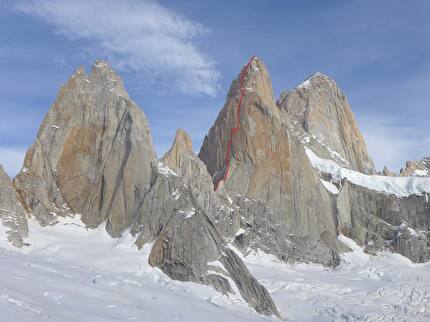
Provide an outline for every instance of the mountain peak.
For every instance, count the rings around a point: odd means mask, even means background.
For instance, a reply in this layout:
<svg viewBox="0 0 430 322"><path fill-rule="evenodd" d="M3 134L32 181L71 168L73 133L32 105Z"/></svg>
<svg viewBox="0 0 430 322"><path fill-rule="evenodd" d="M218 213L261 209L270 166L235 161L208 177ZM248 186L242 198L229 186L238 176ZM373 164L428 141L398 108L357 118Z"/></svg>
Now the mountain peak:
<svg viewBox="0 0 430 322"><path fill-rule="evenodd" d="M181 128L177 130L175 137L174 142L171 148L167 154L170 154L174 152L172 151L176 151L182 153L184 152L193 153L192 141L190 136L188 134L184 129Z"/></svg>
<svg viewBox="0 0 430 322"><path fill-rule="evenodd" d="M336 83L335 82L332 78L325 74L320 72L316 72L308 77L301 83L295 88L299 88L297 89L304 88L308 89L312 86L326 84L334 85L337 87Z"/></svg>
<svg viewBox="0 0 430 322"><path fill-rule="evenodd" d="M277 104L282 111L287 113L293 124L297 124L298 130L304 132L303 134L312 145L314 150L320 157L332 159L346 167L362 172L370 174L375 172L372 160L368 154L366 145L364 138L359 129L353 113L345 96L333 79L323 73L317 72L309 77L293 90L282 94Z"/></svg>
<svg viewBox="0 0 430 322"><path fill-rule="evenodd" d="M15 179L15 186L22 197L25 208L30 210L43 226L56 221L58 216L64 216L73 213L83 214L81 218L89 227L94 227L106 220L108 232L114 237L122 233L135 213L133 206L137 197L135 187L143 190L149 186L151 175L151 161L156 158L149 126L143 111L130 99L124 88L122 80L108 64L97 60L89 76L80 67L61 90L57 98L45 117L34 143L27 152L25 160L25 169Z"/></svg>
<svg viewBox="0 0 430 322"><path fill-rule="evenodd" d="M117 72L113 69L111 65L106 62L102 60L96 60L93 65L92 70L87 80L91 83L96 83L93 85L100 89L107 90L114 93L128 98L128 95L125 89L124 84L122 79Z"/></svg>
<svg viewBox="0 0 430 322"><path fill-rule="evenodd" d="M170 168L176 170L181 169L183 161L184 155L194 158L195 157L192 146L192 142L190 137L186 131L182 129L178 129L172 146L168 152L162 157L161 161Z"/></svg>
<svg viewBox="0 0 430 322"><path fill-rule="evenodd" d="M233 81L227 96L228 99L231 98L239 97L243 88L245 90L247 95L251 94L260 96L264 100L274 101L274 97L271 78L265 65L263 61L257 57L253 56L241 70L237 78Z"/></svg>

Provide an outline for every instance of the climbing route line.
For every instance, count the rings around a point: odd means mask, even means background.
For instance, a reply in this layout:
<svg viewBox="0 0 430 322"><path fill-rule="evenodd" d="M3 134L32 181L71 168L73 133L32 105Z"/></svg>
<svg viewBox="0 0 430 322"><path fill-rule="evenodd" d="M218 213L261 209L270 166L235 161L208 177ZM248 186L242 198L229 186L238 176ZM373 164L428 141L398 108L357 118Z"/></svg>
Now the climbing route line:
<svg viewBox="0 0 430 322"><path fill-rule="evenodd" d="M239 131L240 127L240 111L242 102L245 95L245 89L243 84L244 78L251 64L255 57L254 55L246 65L242 72L240 76L240 97L237 106L236 111L236 115L235 126L230 129L225 158L226 168L225 172L223 177L218 179L215 185L215 191L218 190L218 187L221 181L225 181L228 176L230 168L230 155L231 147L233 142L234 134Z"/></svg>

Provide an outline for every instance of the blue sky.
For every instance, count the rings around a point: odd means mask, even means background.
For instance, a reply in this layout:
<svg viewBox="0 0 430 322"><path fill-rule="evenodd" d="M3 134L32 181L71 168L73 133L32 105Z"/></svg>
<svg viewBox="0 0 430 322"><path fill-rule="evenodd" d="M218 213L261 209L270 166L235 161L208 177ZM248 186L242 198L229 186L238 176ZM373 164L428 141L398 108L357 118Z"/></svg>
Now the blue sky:
<svg viewBox="0 0 430 322"><path fill-rule="evenodd" d="M0 5L0 162L12 176L20 169L25 151L31 143L46 112L55 99L59 88L80 64L88 71L95 59L106 59L119 71L130 94L147 115L159 156L169 148L177 128L185 128L192 137L195 151L199 150L203 138L215 119L224 102L230 84L250 56L257 55L264 61L271 75L276 97L284 90L293 88L313 72L320 71L333 77L348 97L364 134L371 154L378 168L387 165L396 171L407 161L430 155L430 108L430 1L404 1L391 0L262 1L173 1L133 1L41 0L13 1L5 0Z"/></svg>

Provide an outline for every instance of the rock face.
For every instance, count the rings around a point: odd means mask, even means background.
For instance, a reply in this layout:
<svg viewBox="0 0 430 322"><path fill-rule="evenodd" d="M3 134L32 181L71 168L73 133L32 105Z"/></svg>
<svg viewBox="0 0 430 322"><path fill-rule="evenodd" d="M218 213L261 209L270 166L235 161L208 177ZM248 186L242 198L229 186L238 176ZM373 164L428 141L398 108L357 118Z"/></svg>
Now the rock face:
<svg viewBox="0 0 430 322"><path fill-rule="evenodd" d="M420 196L413 195L401 198L394 195L389 195L381 193L344 181L337 199L339 226L339 232L356 241L370 252L388 248L409 258L414 262L427 262L430 258L429 234L430 228L430 205L428 193Z"/></svg>
<svg viewBox="0 0 430 322"><path fill-rule="evenodd" d="M14 183L27 209L44 225L54 223L57 217L72 213L80 213L84 222L90 227L96 227L106 219L108 232L113 236L117 236L131 224L141 197L150 185L150 161L156 158L146 117L125 92L122 80L105 62L96 62L90 75L86 75L80 68L61 89L57 99L50 109L41 126L36 139L26 155L23 171L16 177Z"/></svg>
<svg viewBox="0 0 430 322"><path fill-rule="evenodd" d="M221 235L227 238L232 238L239 229L240 219L235 210L236 206L231 201L225 192L214 192L211 178L204 163L194 154L190 137L182 130L178 130L172 148L160 160L178 175L182 177L183 183L189 187L189 191L192 197L210 218L213 221Z"/></svg>
<svg viewBox="0 0 430 322"><path fill-rule="evenodd" d="M287 123L283 121L280 109L275 104L270 78L264 64L257 58L252 60L249 66L245 67L230 88L227 101L205 139L199 154L205 164L215 184L220 178L225 177L225 170L229 168L228 176L220 185L232 196L240 195L252 200L259 200L265 203L267 210L274 218L269 221L272 229L276 225L281 225L282 238L292 235L299 239L313 241L327 248L331 256L316 260L327 264L334 263L338 249L335 239L336 233L336 226L334 212L334 201L322 184L309 162L302 145L298 140L290 135ZM228 143L230 130L236 126L239 117L240 129L234 134L230 150L229 167L226 167L226 151L229 147ZM245 92L239 112L237 107L241 94L240 82L242 78ZM329 236L330 242L325 242L323 236ZM299 244L298 248L307 246ZM269 244L267 237L265 244ZM284 252L286 258L288 253Z"/></svg>
<svg viewBox="0 0 430 322"><path fill-rule="evenodd" d="M278 314L276 307L268 292L250 273L239 257L230 249L225 240L224 236L233 235L238 228L238 218L233 209L225 205L221 197L215 194L212 188L212 183L203 163L194 155L190 138L183 130L179 130L171 150L162 158L162 162L154 162L152 166L152 184L139 209L136 221L132 227L132 234L139 234L137 242L140 247L146 242L156 240L151 252L149 260L150 264L158 267L171 277L183 281L193 281L210 285L224 294L233 293L233 282L244 299L259 312L265 314Z"/></svg>
<svg viewBox="0 0 430 322"><path fill-rule="evenodd" d="M6 228L7 238L10 243L14 246L20 248L25 245L23 239L28 236L28 227L26 214L19 201L16 193L11 181L0 165L0 216L1 224Z"/></svg>
<svg viewBox="0 0 430 322"><path fill-rule="evenodd" d="M410 161L406 162L406 167L400 170L400 175L403 176L430 176L430 157L425 157L418 161Z"/></svg>
<svg viewBox="0 0 430 322"><path fill-rule="evenodd" d="M359 130L353 113L345 96L333 80L324 74L316 73L310 77L292 91L283 93L277 103L283 111L287 113L293 124L306 133L308 137L306 143L312 146L312 148L317 155L323 158L329 158L348 168L368 174L375 173L373 162L368 154L366 145L363 136Z"/></svg>

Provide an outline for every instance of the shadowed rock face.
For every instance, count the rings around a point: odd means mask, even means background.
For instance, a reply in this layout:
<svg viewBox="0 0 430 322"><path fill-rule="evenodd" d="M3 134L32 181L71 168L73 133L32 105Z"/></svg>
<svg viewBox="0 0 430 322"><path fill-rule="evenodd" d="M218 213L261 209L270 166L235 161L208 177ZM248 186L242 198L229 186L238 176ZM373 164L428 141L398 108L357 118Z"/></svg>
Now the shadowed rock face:
<svg viewBox="0 0 430 322"><path fill-rule="evenodd" d="M211 177L208 173L205 164L193 153L191 138L182 130L178 130L172 147L160 160L177 174L182 177L183 182L188 186L193 198L215 224L219 232L225 237L232 238L239 229L239 224L240 218L235 210L236 206L232 204L231 200L225 191L214 192Z"/></svg>
<svg viewBox="0 0 430 322"><path fill-rule="evenodd" d="M283 112L287 113L293 124L299 129L305 132L308 137L306 143L310 145L317 155L324 158L330 158L344 166L367 174L371 174L375 173L373 162L368 154L366 144L357 124L353 113L345 96L333 80L327 76L317 72L292 91L283 93L277 103Z"/></svg>
<svg viewBox="0 0 430 322"><path fill-rule="evenodd" d="M239 98L239 80L244 72L244 86L246 90L239 115L240 129L234 136L231 148L230 171L222 187L233 196L239 195L264 202L274 219L270 221L272 226L281 225L281 229L277 228L278 232L282 231L283 236L293 235L301 239L308 239L322 242L323 247L329 247L322 240L322 234L327 234L334 240L329 243L335 253L337 249L335 238L337 236L335 218L332 198L323 186L308 159L300 142L290 135L288 125L283 119L279 108L275 103L270 78L264 64L258 59L254 59L248 69L244 69L232 85L228 94L227 101L205 139L199 154L215 183L218 177L223 177L225 169L225 155L229 130L234 127L237 103ZM336 256L329 251L329 256L318 260L327 264L334 262ZM279 251L275 254L284 259L289 256L286 248L282 247L285 251L282 257ZM300 242L297 247L306 247ZM268 239L265 244L269 244Z"/></svg>
<svg viewBox="0 0 430 322"><path fill-rule="evenodd" d="M139 197L147 190L150 182L150 161L156 158L146 117L125 92L122 80L106 63L96 62L90 75L86 75L80 68L61 89L57 99L50 109L41 126L36 139L26 155L24 169L15 179L15 185L27 209L44 225L54 222L58 216L63 216L69 213L80 213L84 222L90 227L96 227L106 219L108 232L113 236L118 236L125 228L129 227L132 219L135 215Z"/></svg>
<svg viewBox="0 0 430 322"><path fill-rule="evenodd" d="M14 189L11 181L0 165L0 223L6 228L7 238L10 243L14 246L20 248L26 244L22 240L28 236L28 228L26 215L25 211L18 200L17 195Z"/></svg>
<svg viewBox="0 0 430 322"><path fill-rule="evenodd" d="M430 204L428 195L417 196L413 195L401 198L394 195L387 195L344 181L337 199L337 204L339 220L339 232L351 238L364 247L371 253L382 249L389 249L409 258L414 262L427 262L430 258L429 236L430 226Z"/></svg>
<svg viewBox="0 0 430 322"><path fill-rule="evenodd" d="M176 150L177 139L171 151L178 151L176 155L181 160L187 159L196 163L193 167L190 163L180 163L183 167L174 169L183 173L186 177L181 177L160 162L154 162L152 166L152 185L144 198L135 222L132 227L132 234L139 234L136 244L140 247L145 243L156 239L149 258L150 265L158 267L173 279L197 282L207 284L224 294L233 292L231 283L235 284L244 299L259 312L266 314L278 314L276 307L268 292L249 272L239 257L230 250L219 230L226 226L230 226L227 217L233 213L225 208L217 208L223 204L214 194L210 180L207 184L208 190L212 195L213 207L206 210L202 209L207 207L207 200L202 200L200 195L196 195L193 187L183 182L197 182L199 177L186 179L187 169L200 167L201 161L195 156L191 159L186 158L192 154L187 150ZM217 223L214 214L216 209L220 210L217 215L221 217ZM218 260L218 265L210 264ZM199 186L205 188L203 181ZM169 159L168 153L163 159Z"/></svg>

